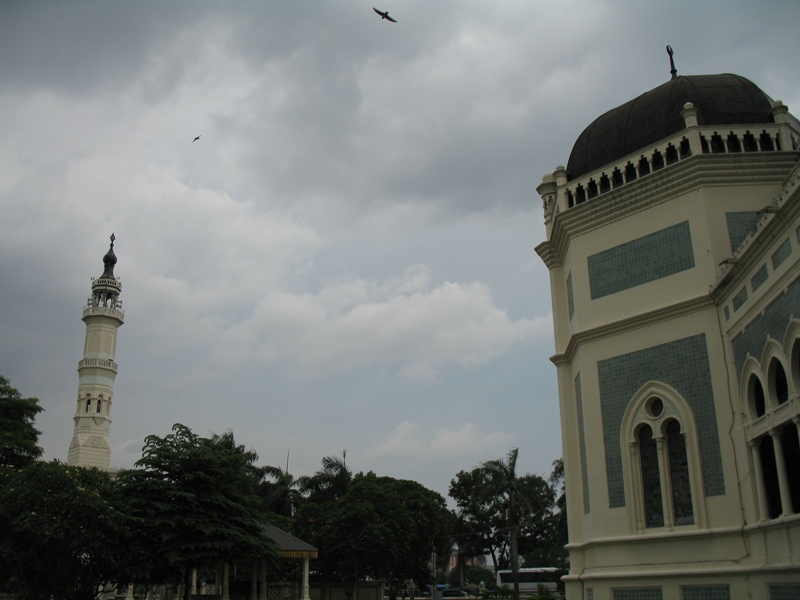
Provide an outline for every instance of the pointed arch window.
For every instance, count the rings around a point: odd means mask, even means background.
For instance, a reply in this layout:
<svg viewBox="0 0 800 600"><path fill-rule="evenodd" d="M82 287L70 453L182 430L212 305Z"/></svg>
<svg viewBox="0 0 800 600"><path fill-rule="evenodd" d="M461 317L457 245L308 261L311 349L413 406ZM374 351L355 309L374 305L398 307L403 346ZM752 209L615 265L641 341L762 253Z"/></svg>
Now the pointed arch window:
<svg viewBox="0 0 800 600"><path fill-rule="evenodd" d="M91 399L87 399L86 402L85 412L87 413L91 412L92 404L92 403Z"/></svg>
<svg viewBox="0 0 800 600"><path fill-rule="evenodd" d="M703 487L698 434L693 411L686 401L671 387L659 382L650 382L639 390L630 402L622 421L623 443L628 445L627 459L623 461L626 497L630 499L629 517L632 531L638 533L662 527L668 530L677 527L694 525L703 527L706 522L706 510L701 491Z"/></svg>
<svg viewBox="0 0 800 600"><path fill-rule="evenodd" d="M102 400L98 400L97 402L96 411L97 413L101 413L102 411Z"/></svg>

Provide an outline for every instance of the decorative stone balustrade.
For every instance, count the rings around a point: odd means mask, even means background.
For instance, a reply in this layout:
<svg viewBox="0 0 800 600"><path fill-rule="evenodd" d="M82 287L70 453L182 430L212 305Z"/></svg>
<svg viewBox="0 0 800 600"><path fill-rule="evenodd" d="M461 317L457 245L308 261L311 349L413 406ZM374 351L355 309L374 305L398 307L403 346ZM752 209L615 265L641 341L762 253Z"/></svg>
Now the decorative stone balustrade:
<svg viewBox="0 0 800 600"><path fill-rule="evenodd" d="M674 165L692 156L714 154L752 153L800 150L800 133L786 117L787 109L782 103L776 102L773 111L777 123L734 126L698 126L697 121L697 109L690 103L686 104L682 113L687 128L672 137L639 150L609 165L571 181L566 181L566 171L557 171L553 174L558 187L556 201L558 212L577 206L620 187Z"/></svg>
<svg viewBox="0 0 800 600"><path fill-rule="evenodd" d="M117 373L118 365L113 360L107 359L89 358L91 359L82 359L79 363L78 368L80 369L86 367L100 367L110 369Z"/></svg>
<svg viewBox="0 0 800 600"><path fill-rule="evenodd" d="M85 307L83 313L83 318L90 316L107 316L119 319L119 320L124 322L124 311L122 308L121 303L118 303L116 307L111 307L95 306L89 302Z"/></svg>

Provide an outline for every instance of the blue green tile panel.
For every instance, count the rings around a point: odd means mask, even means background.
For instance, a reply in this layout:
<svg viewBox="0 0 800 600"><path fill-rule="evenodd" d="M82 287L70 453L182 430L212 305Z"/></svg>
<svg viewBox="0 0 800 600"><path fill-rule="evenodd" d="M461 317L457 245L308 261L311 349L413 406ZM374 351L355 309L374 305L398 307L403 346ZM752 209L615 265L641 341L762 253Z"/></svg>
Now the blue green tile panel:
<svg viewBox="0 0 800 600"><path fill-rule="evenodd" d="M748 288L744 287L733 297L732 302L734 311L736 311L748 300L748 294L747 289Z"/></svg>
<svg viewBox="0 0 800 600"><path fill-rule="evenodd" d="M590 510L589 483L588 478L587 452L586 447L584 420L580 372L575 379L576 408L578 423L578 430L580 450L581 469L583 493L584 514L588 514Z"/></svg>
<svg viewBox="0 0 800 600"><path fill-rule="evenodd" d="M732 340L734 358L738 375L741 376L743 366L748 355L760 360L768 337L782 342L792 315L800 316L800 279L795 279L788 287L785 293L780 294L737 335Z"/></svg>
<svg viewBox="0 0 800 600"><path fill-rule="evenodd" d="M727 226L731 251L733 253L750 233L755 232L760 217L754 210L749 212L736 212L726 213Z"/></svg>
<svg viewBox="0 0 800 600"><path fill-rule="evenodd" d="M612 596L613 600L662 600L662 589L659 587L643 587L639 588L618 588L612 589Z"/></svg>
<svg viewBox="0 0 800 600"><path fill-rule="evenodd" d="M572 319L574 312L574 297L573 292L572 275L570 271L566 281L569 316L570 320Z"/></svg>
<svg viewBox="0 0 800 600"><path fill-rule="evenodd" d="M691 268L695 266L689 222L685 221L678 224L609 249L588 257L588 264L591 298L597 299L672 275Z"/></svg>
<svg viewBox="0 0 800 600"><path fill-rule="evenodd" d="M767 280L768 276L767 264L763 264L759 269L753 276L751 279L751 283L752 291L754 292Z"/></svg>
<svg viewBox="0 0 800 600"><path fill-rule="evenodd" d="M796 600L800 599L800 584L771 584L768 586L769 590L769 600Z"/></svg>
<svg viewBox="0 0 800 600"><path fill-rule="evenodd" d="M593 589L594 588L587 588L586 591L586 600L594 600Z"/></svg>
<svg viewBox="0 0 800 600"><path fill-rule="evenodd" d="M607 477L610 508L625 507L625 500L621 450L621 425L624 414L635 393L648 381L663 382L676 390L691 407L695 417L699 440L705 496L724 495L725 489L708 354L705 334L693 336L597 362Z"/></svg>
<svg viewBox="0 0 800 600"><path fill-rule="evenodd" d="M682 594L682 600L731 600L730 591L728 586L717 586L685 586L681 588Z"/></svg>
<svg viewBox="0 0 800 600"><path fill-rule="evenodd" d="M789 256L791 253L791 244L789 239L787 238L776 251L772 254L772 263L773 269L777 269Z"/></svg>

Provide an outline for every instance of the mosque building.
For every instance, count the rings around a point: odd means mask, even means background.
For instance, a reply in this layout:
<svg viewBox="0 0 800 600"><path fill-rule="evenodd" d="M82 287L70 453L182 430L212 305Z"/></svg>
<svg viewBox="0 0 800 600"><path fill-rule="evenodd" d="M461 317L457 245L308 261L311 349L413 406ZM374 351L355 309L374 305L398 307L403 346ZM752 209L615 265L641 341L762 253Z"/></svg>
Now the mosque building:
<svg viewBox="0 0 800 600"><path fill-rule="evenodd" d="M124 321L124 314L120 298L121 282L114 275L114 268L117 261L113 248L115 238L112 233L110 247L103 259L104 271L100 277L92 280L91 293L83 310L82 319L86 325L83 359L78 364L79 379L76 409L74 417L74 432L68 452L67 464L109 470L111 450L109 436L113 398L113 388L117 370L115 359L117 331Z"/></svg>
<svg viewBox="0 0 800 600"><path fill-rule="evenodd" d="M568 600L724 600L741 598L800 599L800 171L800 125L784 105L741 76L733 74L678 76L673 64L671 80L598 117L578 137L567 164L544 176L536 191L542 196L547 239L535 249L549 269L556 346L552 361L557 368L569 526L570 571L565 579Z"/></svg>

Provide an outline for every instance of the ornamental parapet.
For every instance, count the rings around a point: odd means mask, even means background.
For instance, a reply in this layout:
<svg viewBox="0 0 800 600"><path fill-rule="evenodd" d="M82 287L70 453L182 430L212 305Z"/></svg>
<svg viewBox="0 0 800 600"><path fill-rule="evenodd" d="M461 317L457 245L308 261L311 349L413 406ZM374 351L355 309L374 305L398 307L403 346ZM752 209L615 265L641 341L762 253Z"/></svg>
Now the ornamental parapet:
<svg viewBox="0 0 800 600"><path fill-rule="evenodd" d="M628 184L675 165L693 156L710 155L751 154L779 152L796 152L800 150L800 134L793 122L786 118L786 107L777 101L773 109L776 123L736 125L697 125L697 110L688 102L683 112L686 128L672 136L638 150L616 161L573 180L566 180L567 172L560 170L544 176L545 190L540 191L545 205L545 221L551 212L558 213L582 204ZM554 181L558 190L551 190Z"/></svg>
<svg viewBox="0 0 800 600"><path fill-rule="evenodd" d="M119 320L121 323L124 322L124 312L121 306L113 307L94 306L90 304L84 308L82 318L84 319L90 316L105 316L114 318Z"/></svg>
<svg viewBox="0 0 800 600"><path fill-rule="evenodd" d="M117 292L121 291L121 282L117 279L105 277L100 277L92 281L92 287L93 289L97 287L111 288L117 290Z"/></svg>
<svg viewBox="0 0 800 600"><path fill-rule="evenodd" d="M117 373L118 365L113 360L107 359L92 358L88 359L83 359L79 362L78 369L92 367L97 367L109 369L116 373Z"/></svg>

